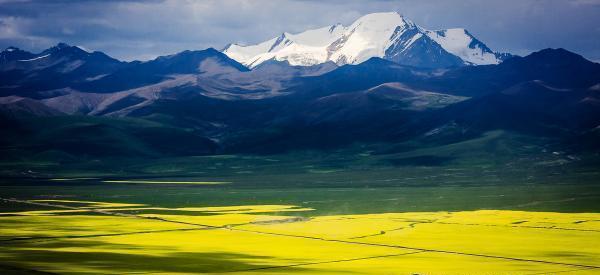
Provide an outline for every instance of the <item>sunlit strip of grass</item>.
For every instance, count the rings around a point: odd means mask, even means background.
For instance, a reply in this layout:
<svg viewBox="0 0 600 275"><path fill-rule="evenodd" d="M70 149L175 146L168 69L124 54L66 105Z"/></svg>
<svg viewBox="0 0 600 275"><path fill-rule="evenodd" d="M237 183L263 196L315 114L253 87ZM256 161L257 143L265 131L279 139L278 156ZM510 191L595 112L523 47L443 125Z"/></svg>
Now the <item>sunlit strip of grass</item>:
<svg viewBox="0 0 600 275"><path fill-rule="evenodd" d="M79 178L53 178L49 180L52 181L69 181L86 180L92 180L97 179L99 178L86 177L83 177Z"/></svg>
<svg viewBox="0 0 600 275"><path fill-rule="evenodd" d="M65 204L69 206L80 205L79 208L98 208L121 207L132 207L147 206L144 204L120 203L90 201L68 200L56 199L40 199L36 200L29 200L30 202L45 203L52 203L50 204L58 203L60 206Z"/></svg>
<svg viewBox="0 0 600 275"><path fill-rule="evenodd" d="M101 182L108 183L124 183L145 184L184 184L205 185L216 185L229 184L232 182L218 181L156 181L136 180L104 180Z"/></svg>

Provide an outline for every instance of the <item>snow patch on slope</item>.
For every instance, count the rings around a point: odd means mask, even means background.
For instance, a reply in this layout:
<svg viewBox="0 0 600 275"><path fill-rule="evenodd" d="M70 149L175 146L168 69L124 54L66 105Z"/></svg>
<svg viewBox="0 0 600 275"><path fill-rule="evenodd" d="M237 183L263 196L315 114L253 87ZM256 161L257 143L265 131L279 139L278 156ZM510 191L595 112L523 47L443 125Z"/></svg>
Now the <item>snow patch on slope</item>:
<svg viewBox="0 0 600 275"><path fill-rule="evenodd" d="M479 42L464 29L460 28L455 28L451 29L434 31L426 31L426 34L432 39L439 44L447 51L457 56L466 62L477 65L498 64L499 62L495 54L486 47L482 47Z"/></svg>
<svg viewBox="0 0 600 275"><path fill-rule="evenodd" d="M41 56L30 59L22 60L17 60L20 62L29 62L45 58L49 56L50 56L50 54L46 54L46 55Z"/></svg>

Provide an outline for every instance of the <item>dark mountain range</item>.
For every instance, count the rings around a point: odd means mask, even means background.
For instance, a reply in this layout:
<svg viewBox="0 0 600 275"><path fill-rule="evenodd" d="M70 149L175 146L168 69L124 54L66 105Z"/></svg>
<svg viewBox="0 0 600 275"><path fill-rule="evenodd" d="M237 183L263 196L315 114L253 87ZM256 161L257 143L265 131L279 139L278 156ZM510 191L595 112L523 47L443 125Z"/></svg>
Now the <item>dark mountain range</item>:
<svg viewBox="0 0 600 275"><path fill-rule="evenodd" d="M126 65L125 63L112 58L101 52L88 52L78 47L61 43L38 54L33 54L10 47L1 53L3 59L0 69L0 94L26 96L37 98L47 97L40 92L72 86L84 82L100 78Z"/></svg>
<svg viewBox="0 0 600 275"><path fill-rule="evenodd" d="M410 141L445 143L467 140L498 129L534 136L557 138L571 144L580 136L585 136L589 148L599 148L593 140L600 122L600 66L564 49L546 49L524 57L513 57L497 65L468 66L449 69L433 69L408 66L379 58L372 58L360 64L337 66L331 62L312 66L293 66L286 62L266 61L250 70L217 50L186 51L145 62L121 62L98 52L89 53L77 47L60 44L39 54L33 54L11 47L0 53L0 78L1 82L0 120L6 133L2 141L2 147L16 155L21 149L31 153L58 151L74 155L110 155L112 151L119 151L126 155L187 155L232 152L272 153L288 150L335 148L355 143L394 143ZM95 143L103 150L91 150Z"/></svg>
<svg viewBox="0 0 600 275"><path fill-rule="evenodd" d="M87 92L94 92L107 93L136 88L160 82L169 79L171 75L196 74L207 74L211 75L243 71L249 71L246 67L230 59L216 50L211 48L203 51L186 51L168 56L162 56L147 62L133 62L99 79L80 84L75 87Z"/></svg>
<svg viewBox="0 0 600 275"><path fill-rule="evenodd" d="M498 65L490 65L471 67L464 67L451 70L439 76L430 78L418 85L432 89L444 89L447 93L470 96L480 96L484 94L503 90L520 83L535 80L540 80L549 85L559 88L577 88L581 89L588 88L598 83L600 76L600 64L589 61L581 56L563 49L545 49L524 57L513 57Z"/></svg>
<svg viewBox="0 0 600 275"><path fill-rule="evenodd" d="M36 56L35 54L25 51L15 47L9 47L0 53L0 63L1 63L3 67L7 65L9 63L20 60L27 60L35 58Z"/></svg>
<svg viewBox="0 0 600 275"><path fill-rule="evenodd" d="M424 135L476 135L488 131L499 129L509 130L536 136L564 137L576 135L586 132L597 127L600 121L600 94L596 88L580 89L555 88L539 80L535 80L521 83L499 92L492 93L461 102L428 114L428 118L418 121Z"/></svg>

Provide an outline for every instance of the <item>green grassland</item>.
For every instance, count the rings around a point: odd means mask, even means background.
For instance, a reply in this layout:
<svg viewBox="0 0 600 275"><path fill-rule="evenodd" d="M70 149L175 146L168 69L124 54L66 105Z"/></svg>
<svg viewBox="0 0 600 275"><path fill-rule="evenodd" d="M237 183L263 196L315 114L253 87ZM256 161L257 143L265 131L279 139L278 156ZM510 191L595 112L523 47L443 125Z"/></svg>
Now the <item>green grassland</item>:
<svg viewBox="0 0 600 275"><path fill-rule="evenodd" d="M100 200L150 204L168 207L199 203L205 206L241 204L278 204L282 202L313 207L326 213L379 213L389 211L436 211L490 209L502 209L570 212L596 212L600 207L598 200L600 177L598 156L592 153L561 150L549 140L534 139L506 132L496 131L464 142L426 146L411 143L356 145L336 150L324 151L299 151L273 155L222 155L150 158L92 158L68 161L26 159L0 162L2 197L14 197L31 198L43 196L71 197L83 200Z"/></svg>
<svg viewBox="0 0 600 275"><path fill-rule="evenodd" d="M416 141L392 144L356 144L352 146L324 151L298 151L269 155L227 155L136 157L83 157L62 159L54 157L57 152L33 156L24 155L20 157L0 160L0 182L10 185L31 182L53 181L53 184L65 184L69 181L84 184L102 181L128 181L133 184L140 181L165 182L226 182L229 187L259 188L354 187L366 188L371 187L479 186L488 185L586 185L598 183L600 159L599 153L572 150L557 145L555 141L529 137L501 131L493 131L473 139L450 144L428 143L424 145Z"/></svg>

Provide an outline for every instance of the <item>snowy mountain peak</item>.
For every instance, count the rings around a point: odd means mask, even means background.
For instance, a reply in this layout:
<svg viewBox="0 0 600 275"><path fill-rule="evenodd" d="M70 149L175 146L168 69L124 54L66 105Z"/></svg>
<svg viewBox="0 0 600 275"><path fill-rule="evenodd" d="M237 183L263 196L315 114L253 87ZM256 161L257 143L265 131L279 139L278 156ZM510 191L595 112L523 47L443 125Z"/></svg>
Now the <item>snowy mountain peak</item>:
<svg viewBox="0 0 600 275"><path fill-rule="evenodd" d="M390 25L396 25L404 21L403 16L396 12L382 12L378 13L373 13L364 15L356 20L352 25L357 25L365 23L385 25L389 26Z"/></svg>
<svg viewBox="0 0 600 275"><path fill-rule="evenodd" d="M398 12L383 12L379 13L373 13L362 16L353 23L350 28L353 26L364 25L370 28L377 29L394 29L397 27L405 28L408 27L415 27L416 25L410 20L406 18Z"/></svg>
<svg viewBox="0 0 600 275"><path fill-rule="evenodd" d="M285 32L278 36L261 43L246 46L232 43L223 49L223 53L235 60L251 68L269 60L286 61L291 65L300 66L310 66L331 61L340 65L361 63L373 57L379 57L403 64L415 66L436 68L469 65L496 64L502 61L505 56L494 52L464 29L458 28L432 31L421 27L397 12L383 12L364 15L348 26L338 24L294 34Z"/></svg>

